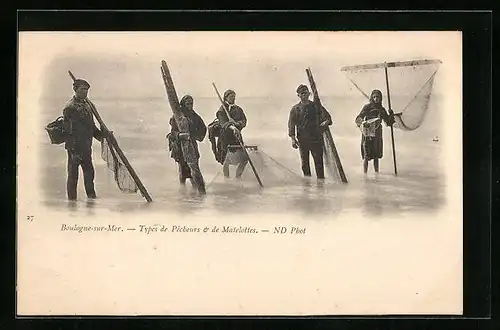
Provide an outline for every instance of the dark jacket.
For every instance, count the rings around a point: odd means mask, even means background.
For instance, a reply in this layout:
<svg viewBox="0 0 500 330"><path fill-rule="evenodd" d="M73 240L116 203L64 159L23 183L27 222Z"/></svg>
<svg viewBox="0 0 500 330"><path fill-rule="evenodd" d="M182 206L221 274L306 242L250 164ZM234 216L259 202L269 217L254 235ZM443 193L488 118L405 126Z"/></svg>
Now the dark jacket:
<svg viewBox="0 0 500 330"><path fill-rule="evenodd" d="M289 114L288 127L288 135L291 137L296 137L300 140L304 139L315 141L322 140L322 131L319 126L321 122L327 121L327 125L331 125L332 121L331 117L327 110L323 107L321 108L321 112L319 113L313 101L309 101L304 104L300 102L293 106Z"/></svg>
<svg viewBox="0 0 500 330"><path fill-rule="evenodd" d="M383 138L382 125L379 125L375 132L375 137L365 137L363 134L361 137L361 155L362 159L367 159L369 160L383 157ZM355 123L359 126L363 121L376 118L381 118L385 122L388 127L393 123L393 118L387 113L385 109L381 104L377 104L370 102L364 106L358 115L355 119Z"/></svg>
<svg viewBox="0 0 500 330"><path fill-rule="evenodd" d="M355 120L356 124L359 126L363 120L367 120L376 118L380 117L385 122L387 126L390 126L392 122L391 116L387 113L386 109L381 105L378 105L371 102L365 105L364 105L362 109L358 115Z"/></svg>
<svg viewBox="0 0 500 330"><path fill-rule="evenodd" d="M241 131L242 129L246 127L247 123L247 119L244 112L242 108L237 105L233 105L229 107L229 114L236 123L236 128ZM216 118L218 119L219 123L224 130L228 124L229 120L225 111L222 105L219 109L216 114Z"/></svg>
<svg viewBox="0 0 500 330"><path fill-rule="evenodd" d="M71 151L89 151L92 147L92 139L95 138L101 142L103 134L96 126L94 122L92 110L86 100L80 100L74 96L67 104L64 109L63 114L65 130L68 135L67 140L65 144L65 148Z"/></svg>
<svg viewBox="0 0 500 330"><path fill-rule="evenodd" d="M203 141L206 135L207 128L202 118L194 111L188 111L184 110L183 113L188 122L190 138L188 141L181 141L178 136L180 132L175 118L172 116L169 122L171 127L171 131L168 135L169 141L169 148L171 151L171 157L178 161L179 161L181 156L186 158L185 152L189 150L190 156L198 159L200 155L198 148L197 141Z"/></svg>
<svg viewBox="0 0 500 330"><path fill-rule="evenodd" d="M220 126L220 138L219 136L221 155L220 154L221 159L225 159L225 155L227 152L227 147L230 145L238 145L240 142L233 132L230 128L230 123L226 113L222 105L216 113L217 118ZM246 127L247 123L247 119L244 112L242 108L237 105L233 105L229 107L229 114L235 122L235 126L241 132ZM225 106L228 106L227 102ZM242 139L241 133L240 138Z"/></svg>

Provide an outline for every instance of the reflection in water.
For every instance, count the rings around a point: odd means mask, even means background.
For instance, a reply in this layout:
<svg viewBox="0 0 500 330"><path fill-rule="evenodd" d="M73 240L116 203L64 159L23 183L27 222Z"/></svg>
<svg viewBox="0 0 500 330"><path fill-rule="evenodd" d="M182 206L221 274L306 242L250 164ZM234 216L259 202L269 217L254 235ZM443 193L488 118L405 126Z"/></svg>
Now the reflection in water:
<svg viewBox="0 0 500 330"><path fill-rule="evenodd" d="M73 212L77 211L78 205L77 201L67 201L66 204L69 211L73 213Z"/></svg>
<svg viewBox="0 0 500 330"><path fill-rule="evenodd" d="M87 199L86 203L87 211L87 215L95 215L95 209L97 202L96 204L96 199Z"/></svg>
<svg viewBox="0 0 500 330"><path fill-rule="evenodd" d="M269 213L311 216L318 215L332 217L351 209L361 210L365 216L379 218L387 214L396 215L404 212L433 211L443 204L442 185L439 177L408 172L395 176L390 173L384 173L377 176L371 175L351 178L348 184L341 184L328 180L324 181L313 178L303 179L292 185L268 185L261 189L254 180L225 179L221 176L215 177L207 187L207 195L200 195L189 183L182 187L175 181L170 182L165 190L152 193L153 203L147 203L139 194L122 194L111 186L106 189L101 185L99 198L95 200L81 196L79 201L67 202L63 192L58 192L52 199L44 201L46 205L57 208L65 204L70 213L83 212L90 216L95 215L101 208L117 212L161 212L185 215L202 213L207 210L229 215L246 214L269 214Z"/></svg>
<svg viewBox="0 0 500 330"><path fill-rule="evenodd" d="M364 215L373 216L377 217L383 215L383 207L382 203L386 202L379 199L381 187L377 185L377 181L381 178L371 179L365 176L364 181L365 185L364 186L364 192L362 201L363 211Z"/></svg>

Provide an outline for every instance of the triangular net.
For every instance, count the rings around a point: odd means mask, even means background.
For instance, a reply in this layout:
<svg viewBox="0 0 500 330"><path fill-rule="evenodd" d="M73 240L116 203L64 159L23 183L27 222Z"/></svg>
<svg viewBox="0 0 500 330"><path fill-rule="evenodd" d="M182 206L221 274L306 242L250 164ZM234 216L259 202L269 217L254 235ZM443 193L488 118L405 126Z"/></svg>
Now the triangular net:
<svg viewBox="0 0 500 330"><path fill-rule="evenodd" d="M389 110L385 70L387 67L387 76L391 106L390 107L395 113L395 122L394 127L398 128L402 130L411 131L417 129L423 122L429 106L429 101L432 94L432 90L434 79L441 63L439 60L414 60L416 61L397 62L350 66L344 67L341 69L356 89L368 99L372 90L377 89L383 93L383 104L386 109Z"/></svg>
<svg viewBox="0 0 500 330"><path fill-rule="evenodd" d="M340 174L340 170L335 160L335 156L333 150L333 138L332 140L331 135L326 132L323 135L324 148L323 161L324 159L325 177L330 178L336 182L342 182Z"/></svg>
<svg viewBox="0 0 500 330"><path fill-rule="evenodd" d="M264 187L277 187L296 184L301 181L302 177L256 146L247 146L246 150L253 164L258 175L262 182ZM250 185L254 185L258 186L258 182L250 164L248 162L239 181L239 182ZM245 157L243 153L241 153L236 157L229 152L226 156L226 160L229 164L230 174L230 178L234 180L237 167L237 162ZM218 181L223 180L222 169L213 181Z"/></svg>
<svg viewBox="0 0 500 330"><path fill-rule="evenodd" d="M135 193L138 191L138 187L126 167L117 155L116 151L113 147L108 141L107 138L103 138L101 145L101 158L106 162L108 169L113 171L115 180L120 190L125 193Z"/></svg>

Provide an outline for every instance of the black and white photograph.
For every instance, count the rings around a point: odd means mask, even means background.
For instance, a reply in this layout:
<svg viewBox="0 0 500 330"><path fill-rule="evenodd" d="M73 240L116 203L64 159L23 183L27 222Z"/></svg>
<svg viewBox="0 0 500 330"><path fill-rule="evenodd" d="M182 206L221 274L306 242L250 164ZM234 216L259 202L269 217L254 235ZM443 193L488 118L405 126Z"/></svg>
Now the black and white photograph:
<svg viewBox="0 0 500 330"><path fill-rule="evenodd" d="M17 308L19 315L305 315L462 314L462 37L460 31L292 31L44 32L19 32L18 135L18 239Z"/></svg>

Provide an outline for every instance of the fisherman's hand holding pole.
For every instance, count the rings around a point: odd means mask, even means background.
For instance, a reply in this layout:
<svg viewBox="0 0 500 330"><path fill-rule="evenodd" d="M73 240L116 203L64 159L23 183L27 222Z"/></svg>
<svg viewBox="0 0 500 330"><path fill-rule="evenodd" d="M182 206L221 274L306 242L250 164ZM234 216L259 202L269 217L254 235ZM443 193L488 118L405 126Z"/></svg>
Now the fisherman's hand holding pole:
<svg viewBox="0 0 500 330"><path fill-rule="evenodd" d="M326 121L321 122L319 126L320 128L324 128L328 126L329 124L330 126L330 122L328 120L324 120Z"/></svg>
<svg viewBox="0 0 500 330"><path fill-rule="evenodd" d="M185 141L189 140L190 138L190 134L188 133L179 133L178 136L180 140Z"/></svg>
<svg viewBox="0 0 500 330"><path fill-rule="evenodd" d="M236 124L232 124L229 126L236 138L241 142L242 142L241 135L241 133L235 125Z"/></svg>
<svg viewBox="0 0 500 330"><path fill-rule="evenodd" d="M113 132L113 131L101 126L100 130L101 132L99 141L100 141L101 143L104 138L109 138L114 137Z"/></svg>
<svg viewBox="0 0 500 330"><path fill-rule="evenodd" d="M394 120L395 115L394 111L391 109L388 110L389 116L389 121L390 125L388 126L392 126L395 122L395 118Z"/></svg>

